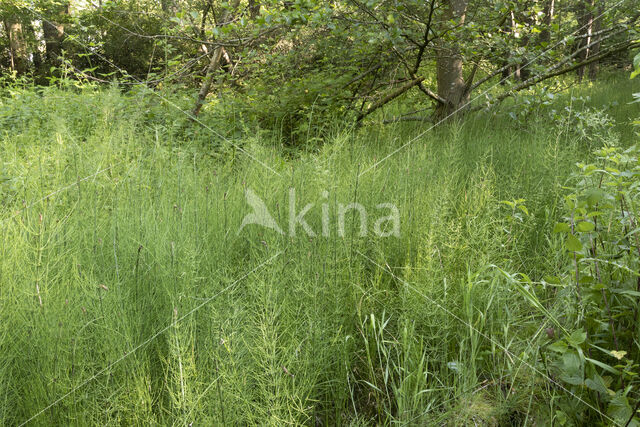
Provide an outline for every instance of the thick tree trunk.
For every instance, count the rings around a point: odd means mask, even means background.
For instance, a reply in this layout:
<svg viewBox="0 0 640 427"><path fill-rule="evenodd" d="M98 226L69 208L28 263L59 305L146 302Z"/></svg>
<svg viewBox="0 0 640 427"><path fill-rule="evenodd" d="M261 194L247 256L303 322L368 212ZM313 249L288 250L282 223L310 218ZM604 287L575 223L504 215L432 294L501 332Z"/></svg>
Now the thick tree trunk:
<svg viewBox="0 0 640 427"><path fill-rule="evenodd" d="M521 81L525 81L531 77L531 71L528 66L530 62L525 58L522 62L518 64L518 76ZM519 46L523 48L525 52L529 52L530 50L529 46L532 40L531 39L527 32L523 32L521 35ZM532 15L526 15L526 14L520 18L523 22L526 27L531 27L535 25L535 21Z"/></svg>
<svg viewBox="0 0 640 427"><path fill-rule="evenodd" d="M62 55L62 41L64 37L64 26L59 24L44 21L43 24L43 31L45 42L45 61L47 65L52 66L56 65L56 61Z"/></svg>
<svg viewBox="0 0 640 427"><path fill-rule="evenodd" d="M22 74L26 72L28 68L27 52L26 43L24 37L22 24L18 18L14 16L11 16L5 20L5 28L9 39L9 43L11 60L11 68L19 74Z"/></svg>
<svg viewBox="0 0 640 427"><path fill-rule="evenodd" d="M501 69L502 67L501 75L500 84L505 85L508 79L512 72L512 68L509 63L510 52L505 49L501 63ZM500 26L500 33L507 37L512 37L512 14L510 13L508 19L506 16L503 21L503 22Z"/></svg>
<svg viewBox="0 0 640 427"><path fill-rule="evenodd" d="M462 106L468 102L469 98L469 92L463 76L463 61L457 41L452 40L441 40L438 47L436 59L437 77L437 88L438 96L447 101L444 103L439 103L436 108L435 115L435 120L440 120L445 118L462 110ZM443 17L444 22L449 22L453 21L460 25L464 24L467 5L467 0L447 0Z"/></svg>

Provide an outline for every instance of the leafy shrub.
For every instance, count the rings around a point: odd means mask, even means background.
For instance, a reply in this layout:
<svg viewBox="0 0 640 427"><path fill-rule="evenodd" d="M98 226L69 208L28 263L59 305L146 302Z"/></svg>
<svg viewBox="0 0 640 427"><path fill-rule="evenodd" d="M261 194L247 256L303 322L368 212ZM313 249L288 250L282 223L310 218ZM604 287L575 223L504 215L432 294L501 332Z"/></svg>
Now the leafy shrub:
<svg viewBox="0 0 640 427"><path fill-rule="evenodd" d="M594 148L604 144L613 145L618 137L614 130L614 122L611 116L602 108L587 107L577 108L566 106L563 112L552 111L551 116L559 130L566 132L576 140ZM585 101L582 99L572 98L572 102Z"/></svg>
<svg viewBox="0 0 640 427"><path fill-rule="evenodd" d="M558 421L582 423L608 417L617 424L633 426L640 424L634 417L640 404L638 369L640 358L640 349L638 345L638 325L640 290L640 228L638 222L638 210L640 206L640 147L634 146L626 150L615 147L606 147L596 150L596 162L587 164L578 164L579 170L573 177L575 185L571 193L565 197L566 212L565 221L557 224L554 231L564 235L564 245L571 261L566 264L567 270L562 284L565 292L569 292L577 310L567 313L565 335L546 347L549 353L549 369L569 390L556 415ZM577 396L588 402L594 411L587 413L588 405L573 406Z"/></svg>

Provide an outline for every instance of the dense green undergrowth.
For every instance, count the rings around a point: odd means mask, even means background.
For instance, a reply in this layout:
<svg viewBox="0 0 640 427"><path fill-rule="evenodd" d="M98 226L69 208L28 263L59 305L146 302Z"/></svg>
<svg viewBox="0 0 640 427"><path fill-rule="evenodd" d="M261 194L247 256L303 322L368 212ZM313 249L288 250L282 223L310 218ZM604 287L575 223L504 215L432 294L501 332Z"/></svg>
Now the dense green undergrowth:
<svg viewBox="0 0 640 427"><path fill-rule="evenodd" d="M598 413L607 411L587 387L568 387L552 364L549 347L561 331L548 332L551 316L568 328L574 312L561 291L574 288L562 279L572 259L565 251L566 237L551 230L568 215L565 200L577 162L597 161L590 153L604 145L629 146L635 142L630 120L639 114L630 97L632 83L625 78L577 88L536 106L526 117L509 114L519 100L495 113L483 113L421 133L429 125L372 123L358 129L336 129L319 144L310 124L307 143L292 152L276 133L258 129L251 120L228 121L206 110L201 119L211 130L188 121L175 108L142 92L110 90L14 89L0 100L0 420L2 424L70 425L163 424L302 424L503 425L610 422ZM256 225L240 226L248 213L247 188L263 200L284 234ZM401 217L399 237L374 234L374 222L385 214L381 204L395 204ZM297 226L295 236L289 231L290 189L295 189L296 212L313 202L305 217L315 236ZM344 216L344 229L339 231L340 204L360 203L370 216L363 234L354 209ZM323 233L324 208L329 218L327 233Z"/></svg>

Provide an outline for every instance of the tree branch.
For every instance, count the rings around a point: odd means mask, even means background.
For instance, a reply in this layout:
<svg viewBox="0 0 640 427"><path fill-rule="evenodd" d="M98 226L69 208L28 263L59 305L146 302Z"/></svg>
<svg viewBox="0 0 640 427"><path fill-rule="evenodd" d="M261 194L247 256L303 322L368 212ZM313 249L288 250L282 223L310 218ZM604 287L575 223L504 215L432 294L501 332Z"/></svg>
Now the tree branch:
<svg viewBox="0 0 640 427"><path fill-rule="evenodd" d="M629 49L633 49L640 46L640 42L625 42L616 48L610 49L598 55L592 57L584 61L565 68L532 78L518 85L506 92L496 97L496 102L499 103L508 97L511 96L517 92L528 88L545 80L568 73L593 62L598 61L606 57L621 51Z"/></svg>
<svg viewBox="0 0 640 427"><path fill-rule="evenodd" d="M359 122L365 117L396 98L409 90L415 86L420 84L424 79L424 77L419 77L398 88L370 106L364 111L359 114L356 120Z"/></svg>
<svg viewBox="0 0 640 427"><path fill-rule="evenodd" d="M429 97L441 104L446 104L447 100L443 98L429 89L425 87L421 80L418 84L419 89Z"/></svg>

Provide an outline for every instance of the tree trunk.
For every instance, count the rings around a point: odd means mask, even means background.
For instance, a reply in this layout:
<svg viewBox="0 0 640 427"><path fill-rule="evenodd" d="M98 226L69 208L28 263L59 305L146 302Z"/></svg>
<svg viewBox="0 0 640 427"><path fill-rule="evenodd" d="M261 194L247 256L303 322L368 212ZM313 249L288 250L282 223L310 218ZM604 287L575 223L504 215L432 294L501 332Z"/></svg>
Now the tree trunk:
<svg viewBox="0 0 640 427"><path fill-rule="evenodd" d="M174 16L177 13L178 9L176 3L174 0L161 0L161 8L164 13L170 16Z"/></svg>
<svg viewBox="0 0 640 427"><path fill-rule="evenodd" d="M600 1L598 7L596 11L596 16L593 21L593 33L598 34L602 27L602 15L604 11L604 1ZM588 76L591 81L594 81L597 77L599 69L599 61L595 61L589 64L589 69ZM597 56L600 51L600 35L596 35L594 40L591 41L595 44L592 45L590 55L593 56Z"/></svg>
<svg viewBox="0 0 640 427"><path fill-rule="evenodd" d="M48 67L56 66L58 59L62 54L62 44L65 35L64 30L64 24L60 24L55 21L63 21L63 16L69 13L69 3L64 3L51 11L51 18L42 22L44 39L45 41L45 62Z"/></svg>
<svg viewBox="0 0 640 427"><path fill-rule="evenodd" d="M23 33L22 24L18 18L14 16L10 16L5 21L5 27L9 40L11 68L19 74L23 74L27 71L28 65L26 44Z"/></svg>
<svg viewBox="0 0 640 427"><path fill-rule="evenodd" d="M26 30L30 35L35 42L32 51L32 58L34 69L37 71L41 69L42 65L42 57L41 53L39 49L39 44L37 35L36 30L31 22L26 23Z"/></svg>
<svg viewBox="0 0 640 427"><path fill-rule="evenodd" d="M220 67L223 56L226 53L223 46L216 46L211 55L209 64L206 70L205 76L197 97L195 105L192 111L193 118L197 117L209 92L215 75L215 71ZM218 26L223 26L230 22L232 18L232 11L236 10L239 4L239 0L234 0L229 9L224 10L220 19L217 23Z"/></svg>
<svg viewBox="0 0 640 427"><path fill-rule="evenodd" d="M457 41L453 38L450 40L440 40L436 57L437 79L437 87L438 95L447 102L437 104L435 115L435 120L441 120L458 112L464 104L468 102L469 98L469 92L463 76L463 61ZM445 6L445 10L443 16L443 21L448 23L452 20L459 25L464 24L465 16L467 5L467 0L448 0Z"/></svg>
<svg viewBox="0 0 640 427"><path fill-rule="evenodd" d="M218 46L214 50L210 58L210 62L208 66L206 71L204 80L199 91L197 98L196 103L192 112L192 116L197 117L199 113L210 90L213 80L215 71L219 68L220 64L220 60L222 56L223 51L223 47Z"/></svg>
<svg viewBox="0 0 640 427"><path fill-rule="evenodd" d="M516 29L516 24L515 15L513 11L511 11L510 14L511 29L510 30L511 36L516 39L517 27ZM516 80L522 80L521 75L521 69L520 64L514 64L514 68L513 75Z"/></svg>
<svg viewBox="0 0 640 427"><path fill-rule="evenodd" d="M251 19L255 19L259 14L261 5L259 0L248 0L248 6L250 13L250 15Z"/></svg>
<svg viewBox="0 0 640 427"><path fill-rule="evenodd" d="M525 81L530 78L531 72L528 66L528 60L526 55L522 62L517 65L518 71L518 77L521 81ZM523 48L525 52L530 52L530 46L531 41L530 37L525 30L521 35L519 46ZM525 27L531 27L535 25L535 21L532 16L525 15L520 18L523 20Z"/></svg>
<svg viewBox="0 0 640 427"><path fill-rule="evenodd" d="M540 34L540 41L547 44L550 42L550 27L554 16L555 8L555 0L547 0L545 3L543 14L544 12L544 27Z"/></svg>
<svg viewBox="0 0 640 427"><path fill-rule="evenodd" d="M505 85L512 72L512 68L509 64L510 58L510 52L506 49L505 49L501 63L502 72L501 73L500 85ZM502 24L501 23L499 32L505 37L512 37L512 15L510 12L509 18L505 17Z"/></svg>
<svg viewBox="0 0 640 427"><path fill-rule="evenodd" d="M594 0L583 0L579 6L577 14L577 19L580 30L580 41L577 47L580 49L591 44L592 40L593 26L594 19L591 9ZM580 52L577 58L579 62L585 62L591 55L591 48L589 47ZM585 71L585 67L584 66L577 68L577 73L579 81L582 81Z"/></svg>

